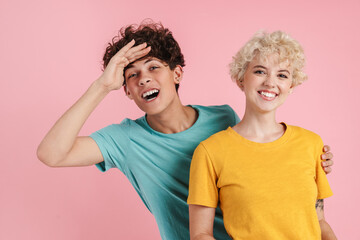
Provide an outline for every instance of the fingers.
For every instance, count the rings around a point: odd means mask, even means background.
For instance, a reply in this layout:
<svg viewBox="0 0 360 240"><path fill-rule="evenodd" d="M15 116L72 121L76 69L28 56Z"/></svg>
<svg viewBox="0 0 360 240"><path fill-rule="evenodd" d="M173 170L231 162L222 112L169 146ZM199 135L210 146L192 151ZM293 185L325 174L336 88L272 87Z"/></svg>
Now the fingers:
<svg viewBox="0 0 360 240"><path fill-rule="evenodd" d="M111 61L115 63L116 65L120 65L123 67L127 66L129 63L133 62L142 57L146 55L150 52L151 48L150 45L148 48L146 43L143 43L133 47L135 43L135 40L132 40L121 49L112 57Z"/></svg>
<svg viewBox="0 0 360 240"><path fill-rule="evenodd" d="M328 161L322 162L322 166L325 167L330 167L335 163L331 160L326 160Z"/></svg>
<svg viewBox="0 0 360 240"><path fill-rule="evenodd" d="M121 59L126 53L127 52L134 46L135 42L134 38L133 40L132 40L128 43L121 49L112 57L112 60L117 59Z"/></svg>
<svg viewBox="0 0 360 240"><path fill-rule="evenodd" d="M333 156L334 155L330 152L326 152L322 154L321 157L322 160L332 160Z"/></svg>
<svg viewBox="0 0 360 240"><path fill-rule="evenodd" d="M325 145L323 149L324 152L325 153L321 155L321 159L326 161L321 163L324 170L326 174L329 174L332 170L331 165L332 167L334 163L332 159L333 158L333 154L330 151L330 146L326 145Z"/></svg>
<svg viewBox="0 0 360 240"><path fill-rule="evenodd" d="M146 47L146 43L139 45L129 50L125 55L125 56L129 61L130 63L136 61L136 60L145 56L150 52L151 48L150 46ZM141 46L139 49L134 49L139 46ZM145 45L143 46L141 45Z"/></svg>
<svg viewBox="0 0 360 240"><path fill-rule="evenodd" d="M127 45L120 50L119 52L121 52L123 56L128 57L126 58L133 56L134 54L135 53L144 49L145 47L146 49L147 43L143 43L141 44L140 44L134 47L124 49ZM132 41L134 41L133 39Z"/></svg>
<svg viewBox="0 0 360 240"><path fill-rule="evenodd" d="M135 44L135 40L133 39L128 43L123 47L123 48L118 51L118 53L122 54L120 53L122 52L127 52L130 48L131 50L131 47ZM115 55L117 55L116 53Z"/></svg>
<svg viewBox="0 0 360 240"><path fill-rule="evenodd" d="M332 169L331 167L326 167L324 168L323 168L325 173L327 174L331 173Z"/></svg>
<svg viewBox="0 0 360 240"><path fill-rule="evenodd" d="M329 152L331 150L330 147L331 146L325 145L324 144L323 151L325 152Z"/></svg>

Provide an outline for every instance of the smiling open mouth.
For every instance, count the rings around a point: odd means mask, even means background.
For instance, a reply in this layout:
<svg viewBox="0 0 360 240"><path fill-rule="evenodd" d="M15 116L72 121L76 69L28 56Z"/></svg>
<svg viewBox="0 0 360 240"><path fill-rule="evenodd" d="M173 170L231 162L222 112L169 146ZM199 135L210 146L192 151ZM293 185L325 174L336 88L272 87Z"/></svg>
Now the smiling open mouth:
<svg viewBox="0 0 360 240"><path fill-rule="evenodd" d="M277 94L268 92L260 91L258 91L259 94L268 98L273 98L277 96Z"/></svg>
<svg viewBox="0 0 360 240"><path fill-rule="evenodd" d="M262 91L258 91L259 94L264 98L268 100L273 99L278 96L278 94L271 92Z"/></svg>
<svg viewBox="0 0 360 240"><path fill-rule="evenodd" d="M154 90L151 90L147 92L145 92L142 96L142 98L146 100L146 101L150 101L154 99L158 96L159 92L160 91L156 89L152 89Z"/></svg>

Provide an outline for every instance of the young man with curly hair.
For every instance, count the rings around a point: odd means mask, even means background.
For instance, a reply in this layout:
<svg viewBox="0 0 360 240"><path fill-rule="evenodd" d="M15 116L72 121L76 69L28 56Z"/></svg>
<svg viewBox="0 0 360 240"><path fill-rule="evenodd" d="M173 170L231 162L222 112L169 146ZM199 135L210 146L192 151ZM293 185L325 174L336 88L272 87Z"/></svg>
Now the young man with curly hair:
<svg viewBox="0 0 360 240"><path fill-rule="evenodd" d="M239 122L236 114L228 105L206 107L197 105L185 106L181 103L177 90L183 75L182 69L185 65L184 59L178 44L169 30L160 24L150 23L144 23L137 27L133 25L122 29L119 37L113 39L106 50L104 57L104 72L98 79L94 81L85 93L53 126L38 147L38 158L47 165L54 167L95 165L102 171L106 171L111 168L117 168L123 172L132 184L144 203L154 216L163 239L189 239L187 196L188 192L189 170L193 151L199 143L211 135ZM111 91L120 89L124 85L125 94L135 102L138 107L145 112L144 116L135 120L125 119L119 124L114 124L97 131L90 136L78 136L80 130L87 119L97 106ZM214 226L214 237L227 240L228 236L224 228L221 212L217 208ZM328 159L326 170L330 172L332 163L330 152L323 157Z"/></svg>

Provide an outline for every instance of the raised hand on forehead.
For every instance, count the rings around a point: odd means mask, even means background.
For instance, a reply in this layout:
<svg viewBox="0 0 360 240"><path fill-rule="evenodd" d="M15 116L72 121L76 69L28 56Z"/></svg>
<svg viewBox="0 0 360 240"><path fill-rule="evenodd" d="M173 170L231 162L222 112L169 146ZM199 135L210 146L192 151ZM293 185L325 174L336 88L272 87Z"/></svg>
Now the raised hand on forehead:
<svg viewBox="0 0 360 240"><path fill-rule="evenodd" d="M147 55L152 48L145 43L133 47L136 41L132 40L116 53L111 59L105 69L103 73L100 77L99 80L105 88L106 88L110 91L120 89L124 82L124 76L123 78L124 69L128 64L137 60Z"/></svg>

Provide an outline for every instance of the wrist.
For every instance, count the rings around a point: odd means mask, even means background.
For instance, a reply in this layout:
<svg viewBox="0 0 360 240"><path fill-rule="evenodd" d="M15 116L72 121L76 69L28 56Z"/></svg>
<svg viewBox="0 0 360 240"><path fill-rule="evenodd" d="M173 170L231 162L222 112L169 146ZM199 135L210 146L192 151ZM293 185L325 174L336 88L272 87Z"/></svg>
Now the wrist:
<svg viewBox="0 0 360 240"><path fill-rule="evenodd" d="M102 94L106 95L114 89L109 88L109 86L107 86L107 85L103 83L101 76L100 78L99 78L92 83L91 87L96 89L100 94Z"/></svg>

